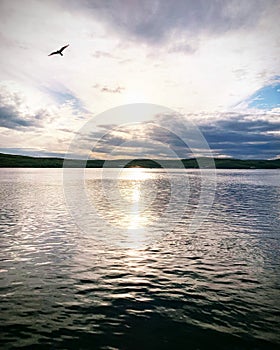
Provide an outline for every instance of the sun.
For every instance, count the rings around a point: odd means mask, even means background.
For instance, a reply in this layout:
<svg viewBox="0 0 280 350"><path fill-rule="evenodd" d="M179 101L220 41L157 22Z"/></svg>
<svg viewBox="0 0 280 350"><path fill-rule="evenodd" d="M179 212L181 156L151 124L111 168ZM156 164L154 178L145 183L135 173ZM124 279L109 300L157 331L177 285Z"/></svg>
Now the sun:
<svg viewBox="0 0 280 350"><path fill-rule="evenodd" d="M138 167L134 167L130 168L123 168L119 175L119 179L128 180L140 180L138 181L144 180L150 177L150 176L146 169Z"/></svg>
<svg viewBox="0 0 280 350"><path fill-rule="evenodd" d="M143 103L147 102L147 96L143 91L137 90L128 90L122 94L122 101L124 104L139 103Z"/></svg>

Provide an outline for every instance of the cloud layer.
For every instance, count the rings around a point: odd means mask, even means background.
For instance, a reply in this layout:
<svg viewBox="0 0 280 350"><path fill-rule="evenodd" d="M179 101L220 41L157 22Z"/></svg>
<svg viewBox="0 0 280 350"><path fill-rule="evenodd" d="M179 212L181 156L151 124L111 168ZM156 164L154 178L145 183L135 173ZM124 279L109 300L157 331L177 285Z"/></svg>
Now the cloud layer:
<svg viewBox="0 0 280 350"><path fill-rule="evenodd" d="M265 10L274 8L280 4L273 0L269 0L265 3L260 0L251 1L233 0L217 0L204 2L204 0L177 0L173 2L166 0L142 0L144 1L133 0L129 1L125 0L116 1L112 0L102 2L103 1L80 1L78 6L74 1L69 2L75 10L80 9L89 12L94 16L102 19L116 30L120 31L139 39L149 42L157 43L171 37L173 40L176 34L182 35L187 34L196 35L204 32L210 35L220 34L230 30L253 26L257 24Z"/></svg>
<svg viewBox="0 0 280 350"><path fill-rule="evenodd" d="M30 130L30 128L41 128L43 122L49 118L48 112L46 110L40 109L34 113L30 113L27 106L25 106L20 96L16 94L12 94L2 89L0 92L0 127L10 129L23 130Z"/></svg>
<svg viewBox="0 0 280 350"><path fill-rule="evenodd" d="M102 112L119 105L142 102L163 105L176 112L166 118L155 117L144 122L149 123L136 133L127 130L110 132L94 152L96 157L132 157L142 153L153 158L170 156L168 147L173 150L182 158L191 154L177 137L150 125L155 124L162 128L169 124L181 133L179 114L197 123L216 156L230 156L240 158L271 158L279 156L280 87L279 83L280 27L279 23L280 3L276 0L261 1L223 0L208 1L180 0L173 2L166 0L73 1L2 0L0 4L0 113L1 149L48 154L64 155L73 137L87 121ZM85 139L81 139L81 152L99 138L102 128L91 130ZM49 52L69 43L65 56L48 56ZM115 122L114 118L104 121L103 129L110 131Z"/></svg>
<svg viewBox="0 0 280 350"><path fill-rule="evenodd" d="M280 142L280 120L277 116L266 113L250 114L224 113L217 116L209 116L206 123L201 116L193 115L179 115L175 113L166 115L156 115L150 120L136 124L125 124L117 126L113 124L99 125L96 130L89 130L85 133L80 134L77 144L77 150L95 158L103 159L124 158L150 158L154 159L169 158L186 158L200 156L210 156L209 152L205 147L205 143L200 142L200 137L195 135L188 126L190 121L196 118L200 120L199 128L210 148L214 157L228 157L248 159L271 159L279 156Z"/></svg>

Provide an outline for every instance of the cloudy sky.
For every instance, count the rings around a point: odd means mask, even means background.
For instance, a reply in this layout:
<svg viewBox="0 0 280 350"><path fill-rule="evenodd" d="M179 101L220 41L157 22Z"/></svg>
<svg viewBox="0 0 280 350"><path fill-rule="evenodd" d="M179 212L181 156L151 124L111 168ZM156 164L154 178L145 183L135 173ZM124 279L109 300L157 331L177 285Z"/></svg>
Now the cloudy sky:
<svg viewBox="0 0 280 350"><path fill-rule="evenodd" d="M53 0L0 0L0 125L1 137L0 152L27 155L64 156L74 136L80 141L74 153L87 155L90 149L94 158L130 158L142 156L154 158L171 158L166 149L172 149L180 157L191 156L180 138L188 121L196 123L216 157L257 158L272 159L280 156L280 0L274 0L141 0ZM104 118L100 118L100 114L117 106L134 103L149 103L164 106L175 112L145 116L138 126L121 125L119 117L116 113L103 114ZM69 43L63 57L47 54ZM139 117L131 111L130 123L139 122ZM92 124L87 124L94 118L97 122L92 130ZM85 125L91 125L85 134ZM180 130L180 136L174 130Z"/></svg>

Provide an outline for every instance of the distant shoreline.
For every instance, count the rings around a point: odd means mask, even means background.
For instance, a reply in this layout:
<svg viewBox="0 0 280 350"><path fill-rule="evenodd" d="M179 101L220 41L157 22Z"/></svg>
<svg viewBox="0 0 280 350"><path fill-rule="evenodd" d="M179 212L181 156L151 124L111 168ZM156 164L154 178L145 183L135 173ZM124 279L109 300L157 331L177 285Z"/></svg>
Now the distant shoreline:
<svg viewBox="0 0 280 350"><path fill-rule="evenodd" d="M35 157L16 155L6 154L0 153L0 167L17 168L62 168L64 160L63 158L54 158L50 157L46 158L42 157ZM280 169L280 159L270 160L246 160L227 158L214 158L216 169ZM111 160L106 163L106 167L115 168L131 167L152 168L180 168L178 165L178 160L162 160L138 159L133 160L125 159L119 160ZM180 159L185 168L195 169L199 167L197 160L194 158L189 159ZM102 168L105 161L103 160L88 160L86 164L86 168ZM81 164L85 161L72 159L74 160L66 160L70 163L68 167L81 167Z"/></svg>

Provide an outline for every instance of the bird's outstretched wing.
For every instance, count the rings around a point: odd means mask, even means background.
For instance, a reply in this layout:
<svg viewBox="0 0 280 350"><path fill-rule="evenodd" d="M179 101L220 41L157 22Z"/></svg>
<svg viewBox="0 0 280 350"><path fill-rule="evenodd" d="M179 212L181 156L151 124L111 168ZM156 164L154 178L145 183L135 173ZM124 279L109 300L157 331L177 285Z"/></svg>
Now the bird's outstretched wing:
<svg viewBox="0 0 280 350"><path fill-rule="evenodd" d="M53 55L58 54L62 55L62 51L66 49L69 45L69 44L62 47L62 48L56 51L52 52L47 56L49 56Z"/></svg>
<svg viewBox="0 0 280 350"><path fill-rule="evenodd" d="M69 44L64 46L58 51L61 52L69 46Z"/></svg>

